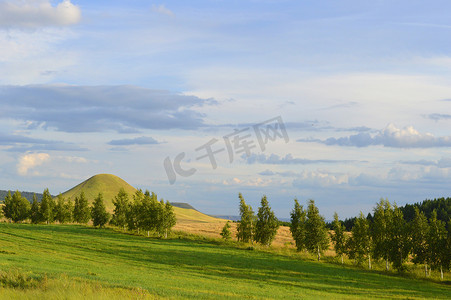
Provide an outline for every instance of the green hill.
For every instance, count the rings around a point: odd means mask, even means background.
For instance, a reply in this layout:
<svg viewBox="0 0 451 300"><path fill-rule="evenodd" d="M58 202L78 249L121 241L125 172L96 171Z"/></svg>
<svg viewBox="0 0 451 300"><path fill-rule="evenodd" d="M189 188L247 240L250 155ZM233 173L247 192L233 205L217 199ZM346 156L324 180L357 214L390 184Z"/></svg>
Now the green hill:
<svg viewBox="0 0 451 300"><path fill-rule="evenodd" d="M122 179L114 175L108 174L98 174L86 180L62 194L66 199L70 199L74 200L76 196L77 196L83 191L86 197L90 203L96 198L100 191L102 193L104 198L105 204L108 210L113 210L113 205L112 201L122 187L131 196L135 193L136 189Z"/></svg>
<svg viewBox="0 0 451 300"><path fill-rule="evenodd" d="M83 191L86 197L91 204L100 191L103 194L105 205L108 211L112 212L114 207L112 201L122 187L129 195L131 200L137 188L135 188L119 177L111 174L98 174L86 180L62 194L67 199L73 200ZM207 215L206 215L196 210L190 205L186 203L174 202L174 209L178 222L191 221L208 223L209 222L213 222L224 221Z"/></svg>

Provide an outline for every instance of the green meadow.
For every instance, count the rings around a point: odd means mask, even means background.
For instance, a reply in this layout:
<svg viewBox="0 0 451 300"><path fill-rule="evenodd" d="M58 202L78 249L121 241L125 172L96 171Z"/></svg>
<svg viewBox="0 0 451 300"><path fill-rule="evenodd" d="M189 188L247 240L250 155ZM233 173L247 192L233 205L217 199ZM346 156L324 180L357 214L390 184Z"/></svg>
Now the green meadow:
<svg viewBox="0 0 451 300"><path fill-rule="evenodd" d="M122 233L109 229L99 229L77 225L40 225L0 223L0 299L114 299L189 298L272 299L327 298L331 299L356 298L451 298L451 288L449 284L374 271L370 271L338 264L302 260L293 255L273 253L269 251L251 250L234 243L226 244L219 241L188 238L156 239Z"/></svg>

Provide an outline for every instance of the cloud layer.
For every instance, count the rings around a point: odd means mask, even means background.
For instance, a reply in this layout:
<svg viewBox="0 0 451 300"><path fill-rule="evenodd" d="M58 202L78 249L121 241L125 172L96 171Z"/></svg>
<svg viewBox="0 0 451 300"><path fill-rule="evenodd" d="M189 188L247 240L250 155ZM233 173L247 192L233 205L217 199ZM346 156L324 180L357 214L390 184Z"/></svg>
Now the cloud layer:
<svg viewBox="0 0 451 300"><path fill-rule="evenodd" d="M38 127L49 128L67 132L101 132L109 130L126 133L137 132L141 129L194 129L203 126L203 115L193 109L194 107L213 103L213 100L206 100L193 96L189 96L171 93L167 91L155 90L133 86L80 86L58 85L35 85L31 86L6 86L0 87L0 100L2 104L1 119L8 119L21 120L28 123L30 129Z"/></svg>
<svg viewBox="0 0 451 300"><path fill-rule="evenodd" d="M131 145L142 145L159 144L159 142L153 138L151 137L147 137L143 136L141 137L134 138L130 139L127 139L113 140L108 143L110 145L120 146Z"/></svg>
<svg viewBox="0 0 451 300"><path fill-rule="evenodd" d="M69 0L65 0L54 6L52 6L50 1L42 0L34 1L27 0L23 1L0 1L0 27L19 27L32 28L48 26L65 26L75 24L79 22L81 18L81 10Z"/></svg>
<svg viewBox="0 0 451 300"><path fill-rule="evenodd" d="M279 155L273 154L268 155L262 154L252 154L247 158L245 154L241 157L244 158L248 164L257 164L255 163L266 164L286 165L293 164L300 164L305 165L305 164L328 163L336 163L345 162L347 161L331 160L324 159L320 160L314 160L299 158L294 158L291 153L284 156L286 157L280 157Z"/></svg>
<svg viewBox="0 0 451 300"><path fill-rule="evenodd" d="M411 126L406 127L402 129L398 128L394 124L389 124L385 129L381 130L375 134L371 134L366 132L362 132L355 135L337 138L332 137L325 140L313 139L299 139L298 142L317 142L329 145L364 147L376 145L381 145L385 147L402 148L422 148L443 147L447 147L451 146L451 136L437 137L429 133L421 133Z"/></svg>

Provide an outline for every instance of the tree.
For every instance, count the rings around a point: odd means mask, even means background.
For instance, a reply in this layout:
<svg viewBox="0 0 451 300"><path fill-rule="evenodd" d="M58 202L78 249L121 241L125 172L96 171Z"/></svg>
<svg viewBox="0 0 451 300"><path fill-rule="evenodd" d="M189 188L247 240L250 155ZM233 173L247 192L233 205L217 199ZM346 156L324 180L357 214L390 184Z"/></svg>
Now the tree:
<svg viewBox="0 0 451 300"><path fill-rule="evenodd" d="M231 229L230 222L231 221L227 221L222 229L222 232L219 234L221 235L223 239L228 240L232 239L231 238L231 234L230 227Z"/></svg>
<svg viewBox="0 0 451 300"><path fill-rule="evenodd" d="M443 268L448 268L449 259L449 255L447 245L447 231L445 225L443 221L437 219L437 213L434 209L430 221L430 228L427 241L429 246L429 254L432 259L431 262L432 267L440 269L441 278L443 281Z"/></svg>
<svg viewBox="0 0 451 300"><path fill-rule="evenodd" d="M91 211L89 207L88 201L85 196L83 191L82 191L79 196L76 197L74 207L73 218L76 223L85 224L91 219Z"/></svg>
<svg viewBox="0 0 451 300"><path fill-rule="evenodd" d="M110 215L106 210L103 199L102 193L99 193L97 197L95 199L92 208L91 212L93 224L95 227L99 226L100 228L104 226L109 220L110 219Z"/></svg>
<svg viewBox="0 0 451 300"><path fill-rule="evenodd" d="M393 210L390 203L387 199L381 199L376 205L374 209L373 220L371 231L374 248L374 256L376 259L380 258L386 260L386 270L388 271L389 267L390 239L390 232L393 215Z"/></svg>
<svg viewBox="0 0 451 300"><path fill-rule="evenodd" d="M410 228L412 240L412 246L413 262L416 264L424 264L425 268L425 276L428 276L427 272L428 264L430 260L428 253L428 247L427 240L429 232L429 226L428 221L426 217L423 212L420 212L419 208L415 206L414 211L414 217L411 223Z"/></svg>
<svg viewBox="0 0 451 300"><path fill-rule="evenodd" d="M338 215L335 211L334 216L334 220L332 224L332 228L335 234L331 234L331 238L334 244L334 249L337 255L341 256L341 261L343 265L343 259L344 252L345 254L347 250L346 244L346 240L345 229L342 223L339 220Z"/></svg>
<svg viewBox="0 0 451 300"><path fill-rule="evenodd" d="M129 207L127 210L126 218L127 222L127 228L130 230L138 230L139 234L140 226L141 221L140 223L141 210L143 203L144 195L141 189L138 189L133 196L133 201L129 203Z"/></svg>
<svg viewBox="0 0 451 300"><path fill-rule="evenodd" d="M26 220L29 216L30 208L30 204L28 200L22 196L20 192L16 191L11 198L11 200L8 204L9 207L5 210L8 211L9 216L13 222L17 223Z"/></svg>
<svg viewBox="0 0 451 300"><path fill-rule="evenodd" d="M73 221L73 217L74 205L71 199L69 198L66 202L65 204L67 216L66 214L66 220L67 222L71 222Z"/></svg>
<svg viewBox="0 0 451 300"><path fill-rule="evenodd" d="M371 269L371 256L372 248L369 224L368 220L364 216L361 211L359 216L356 220L354 226L352 230L352 235L348 242L349 252L349 256L359 262L361 262L367 258L368 260L368 268Z"/></svg>
<svg viewBox="0 0 451 300"><path fill-rule="evenodd" d="M125 190L126 189L121 188L118 193L113 200L113 203L115 207L114 209L114 213L112 217L111 223L116 226L121 227L122 227L124 230L127 223L127 212L129 208L129 197Z"/></svg>
<svg viewBox="0 0 451 300"><path fill-rule="evenodd" d="M389 229L389 236L390 234L389 243L389 258L393 265L398 271L403 270L403 265L407 258L411 248L409 233L409 229L407 223L404 219L402 211L395 204L393 209L391 225Z"/></svg>
<svg viewBox="0 0 451 300"><path fill-rule="evenodd" d="M4 204L2 208L3 212L5 218L9 219L11 223L12 216L11 215L12 200L11 191L8 191L8 193L5 197L4 202Z"/></svg>
<svg viewBox="0 0 451 300"><path fill-rule="evenodd" d="M35 194L33 194L33 200L30 211L30 217L31 223L36 224L38 224L39 223L41 219L40 214L40 203L39 203Z"/></svg>
<svg viewBox="0 0 451 300"><path fill-rule="evenodd" d="M276 218L274 213L271 209L267 200L267 196L263 196L261 200L261 205L258 210L257 216L257 220L255 224L255 240L263 245L270 246L276 234L279 227L279 223L277 218Z"/></svg>
<svg viewBox="0 0 451 300"><path fill-rule="evenodd" d="M326 225L323 217L319 214L319 210L315 205L314 200L309 200L309 204L307 212L306 229L306 236L305 243L307 250L311 253L316 253L319 262L321 255L323 251L328 249L329 243Z"/></svg>
<svg viewBox="0 0 451 300"><path fill-rule="evenodd" d="M164 212L164 203L162 204L159 203L156 195L153 191L151 195L149 191L146 191L142 199L140 204L140 208L138 214L138 220L139 228L141 228L147 232L147 236L149 236L150 231L156 230L160 232L160 228L158 228L162 226L162 220Z"/></svg>
<svg viewBox="0 0 451 300"><path fill-rule="evenodd" d="M237 240L247 243L253 241L253 235L255 219L255 216L251 206L247 205L241 193L239 193L240 205L240 215L241 219L237 226Z"/></svg>
<svg viewBox="0 0 451 300"><path fill-rule="evenodd" d="M72 213L69 206L67 205L65 200L61 193L57 196L57 200L55 212L55 220L62 224L67 223L65 222L70 222L71 220Z"/></svg>
<svg viewBox="0 0 451 300"><path fill-rule="evenodd" d="M40 209L41 222L45 222L48 224L53 222L54 220L54 213L55 203L51 195L50 194L48 189L45 189L41 200Z"/></svg>
<svg viewBox="0 0 451 300"><path fill-rule="evenodd" d="M160 230L160 235L163 234L165 239L166 238L167 238L169 232L174 225L175 227L176 221L176 217L174 212L173 207L167 200L165 204L163 200L160 201L161 205L163 214L161 220L161 226L159 226Z"/></svg>
<svg viewBox="0 0 451 300"><path fill-rule="evenodd" d="M291 218L290 229L291 233L296 245L297 251L302 251L305 247L305 233L306 213L303 209L302 205L300 205L297 199L294 199L295 204L294 208L291 212Z"/></svg>

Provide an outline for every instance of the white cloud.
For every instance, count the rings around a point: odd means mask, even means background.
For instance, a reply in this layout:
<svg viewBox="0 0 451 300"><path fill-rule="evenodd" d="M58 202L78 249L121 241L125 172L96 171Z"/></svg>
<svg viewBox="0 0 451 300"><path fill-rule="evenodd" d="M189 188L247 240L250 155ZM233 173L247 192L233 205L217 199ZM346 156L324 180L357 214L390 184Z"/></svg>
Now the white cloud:
<svg viewBox="0 0 451 300"><path fill-rule="evenodd" d="M29 174L30 169L32 169L43 164L44 163L50 160L50 155L46 153L34 153L32 154L27 154L21 157L20 156L19 162L17 166L17 171L20 175L24 176ZM33 175L37 175L40 173L34 172Z"/></svg>
<svg viewBox="0 0 451 300"><path fill-rule="evenodd" d="M384 147L403 148L422 148L443 147L447 147L451 146L451 136L436 137L430 133L422 133L411 126L408 126L404 128L398 128L393 124L389 124L386 128L373 135L366 132L344 137L336 138L332 137L325 140L311 139L300 139L299 142L319 142L328 145L367 147L373 145L383 145Z"/></svg>
<svg viewBox="0 0 451 300"><path fill-rule="evenodd" d="M157 5L153 4L155 5L152 5L152 11L161 14L166 15L172 17L174 17L174 13L163 5L164 4Z"/></svg>
<svg viewBox="0 0 451 300"><path fill-rule="evenodd" d="M28 0L22 1L0 1L0 27L10 27L35 28L49 26L65 26L75 24L79 22L81 17L81 12L78 6L71 3L70 0L65 0L61 2L56 6L52 6L51 2L46 0L40 0L36 1Z"/></svg>
<svg viewBox="0 0 451 300"><path fill-rule="evenodd" d="M297 187L317 186L321 186L323 187L327 186L336 185L346 184L350 181L348 175L344 174L334 174L324 170L319 170L315 171L304 171L298 175L298 178L293 181L293 185Z"/></svg>

